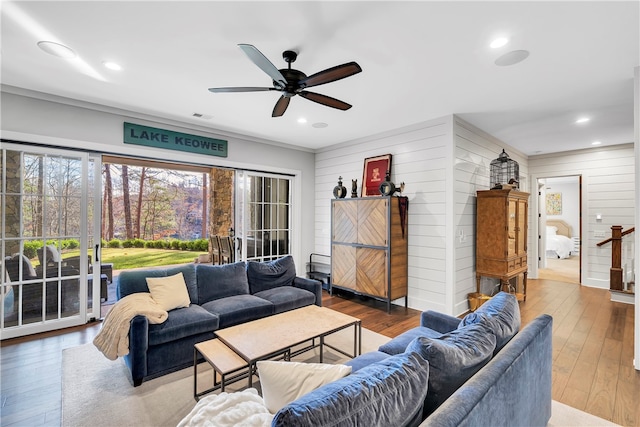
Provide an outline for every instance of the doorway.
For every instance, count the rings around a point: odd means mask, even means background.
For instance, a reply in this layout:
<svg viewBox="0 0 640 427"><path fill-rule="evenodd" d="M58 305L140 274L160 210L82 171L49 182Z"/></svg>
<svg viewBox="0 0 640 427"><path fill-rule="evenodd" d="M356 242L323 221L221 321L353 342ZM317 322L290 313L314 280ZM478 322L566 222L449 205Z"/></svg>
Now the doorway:
<svg viewBox="0 0 640 427"><path fill-rule="evenodd" d="M100 159L81 152L2 143L0 196L2 203L0 222L2 226L0 250L2 256L0 322L3 339L83 324L89 319L99 317L99 280L93 281L92 271L100 271L99 262L100 244L93 231L99 230L100 203L93 200L100 192L100 182L93 179L98 175ZM71 251L74 259L67 257Z"/></svg>
<svg viewBox="0 0 640 427"><path fill-rule="evenodd" d="M236 174L236 235L238 254L238 258L244 261L267 261L291 254L292 221L291 206L292 177L288 176L238 170Z"/></svg>
<svg viewBox="0 0 640 427"><path fill-rule="evenodd" d="M582 232L581 221L581 191L581 175L570 176L538 178L539 239L538 252L539 256L538 273L538 278L574 283L581 283L581 236Z"/></svg>

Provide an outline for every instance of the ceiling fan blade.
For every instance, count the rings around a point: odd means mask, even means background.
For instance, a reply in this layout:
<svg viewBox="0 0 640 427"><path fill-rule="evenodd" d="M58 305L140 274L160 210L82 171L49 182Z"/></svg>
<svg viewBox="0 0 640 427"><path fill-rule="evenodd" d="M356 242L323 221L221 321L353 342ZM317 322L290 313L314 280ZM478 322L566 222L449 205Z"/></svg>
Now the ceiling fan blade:
<svg viewBox="0 0 640 427"><path fill-rule="evenodd" d="M327 69L314 74L300 81L299 86L303 88L315 86L324 84L345 78L358 73L362 71L362 68L355 62L350 62Z"/></svg>
<svg viewBox="0 0 640 427"><path fill-rule="evenodd" d="M280 98L277 102L272 113L272 117L279 117L283 115L287 108L289 104L291 98L283 95Z"/></svg>
<svg viewBox="0 0 640 427"><path fill-rule="evenodd" d="M235 92L248 92L267 91L276 90L275 88L259 87L224 87L220 88L208 88L209 91L214 93Z"/></svg>
<svg viewBox="0 0 640 427"><path fill-rule="evenodd" d="M305 91L301 91L298 95L315 102L320 104L341 110L346 110L351 109L352 105L331 97L324 95L312 92Z"/></svg>
<svg viewBox="0 0 640 427"><path fill-rule="evenodd" d="M274 81L279 83L282 87L286 86L286 80L277 68L254 46L249 44L240 44L238 45L254 64L256 65L272 78Z"/></svg>

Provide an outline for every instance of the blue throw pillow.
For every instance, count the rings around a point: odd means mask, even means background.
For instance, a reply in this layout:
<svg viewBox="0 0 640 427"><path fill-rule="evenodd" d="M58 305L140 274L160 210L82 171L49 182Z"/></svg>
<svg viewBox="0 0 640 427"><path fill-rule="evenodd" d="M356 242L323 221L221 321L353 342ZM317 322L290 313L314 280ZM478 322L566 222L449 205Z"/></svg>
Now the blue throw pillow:
<svg viewBox="0 0 640 427"><path fill-rule="evenodd" d="M458 329L445 334L438 338L418 337L408 345L406 352L416 352L429 362L430 372L428 380L428 392L425 400L424 411L424 418L430 414L491 359L495 347L496 339L492 332L482 325L478 324L462 329Z"/></svg>
<svg viewBox="0 0 640 427"><path fill-rule="evenodd" d="M422 407L427 390L427 383L429 375L429 364L416 353L402 353L370 365L352 374L323 386L288 404L275 414L271 426L337 426L341 425L358 426L395 426L418 425L421 421Z"/></svg>
<svg viewBox="0 0 640 427"><path fill-rule="evenodd" d="M255 294L267 290L282 286L291 286L296 275L295 265L292 256L287 256L268 262L251 262L247 263L247 277L251 294Z"/></svg>
<svg viewBox="0 0 640 427"><path fill-rule="evenodd" d="M496 347L493 354L497 354L513 337L519 331L521 324L521 320L520 311L517 299L515 295L504 292L499 292L475 311L466 315L460 323L458 328L463 328L469 325L481 323L490 328L496 337Z"/></svg>
<svg viewBox="0 0 640 427"><path fill-rule="evenodd" d="M245 295L249 294L249 287L247 281L244 261L230 264L216 265L197 264L196 271L198 291L198 304L202 305L208 302L226 297L240 295Z"/></svg>

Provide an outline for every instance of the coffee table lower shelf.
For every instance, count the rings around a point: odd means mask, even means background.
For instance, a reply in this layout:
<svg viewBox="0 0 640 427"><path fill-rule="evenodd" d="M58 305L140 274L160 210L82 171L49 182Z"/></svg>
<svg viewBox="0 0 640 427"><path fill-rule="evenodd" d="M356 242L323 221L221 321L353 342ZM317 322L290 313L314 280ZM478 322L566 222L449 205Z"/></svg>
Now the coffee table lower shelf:
<svg viewBox="0 0 640 427"><path fill-rule="evenodd" d="M249 367L248 363L218 339L217 338L195 344L194 349L194 397L196 401L202 396L219 388L223 392L228 383L247 377ZM198 373L198 356L200 353L213 368L213 387L198 393L197 381ZM218 374L221 380L218 383Z"/></svg>

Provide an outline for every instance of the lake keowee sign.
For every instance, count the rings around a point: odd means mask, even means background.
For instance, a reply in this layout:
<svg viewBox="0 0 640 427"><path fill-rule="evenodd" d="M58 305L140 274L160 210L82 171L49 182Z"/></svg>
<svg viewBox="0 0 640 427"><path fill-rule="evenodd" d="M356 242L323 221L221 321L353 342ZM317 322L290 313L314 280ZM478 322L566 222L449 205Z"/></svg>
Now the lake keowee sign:
<svg viewBox="0 0 640 427"><path fill-rule="evenodd" d="M124 122L124 143L148 146L152 147L183 151L221 157L227 157L227 141L223 140L188 134L145 126Z"/></svg>

